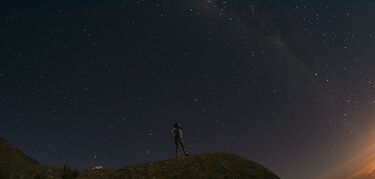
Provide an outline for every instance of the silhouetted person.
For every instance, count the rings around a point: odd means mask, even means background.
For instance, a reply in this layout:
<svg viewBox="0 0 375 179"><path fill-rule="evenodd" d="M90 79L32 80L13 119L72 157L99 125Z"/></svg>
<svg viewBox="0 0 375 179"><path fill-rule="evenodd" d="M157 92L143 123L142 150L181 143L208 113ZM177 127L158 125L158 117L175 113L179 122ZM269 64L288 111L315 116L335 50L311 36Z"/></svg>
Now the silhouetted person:
<svg viewBox="0 0 375 179"><path fill-rule="evenodd" d="M174 137L176 146L176 156L178 159L179 155L179 145L181 145L184 153L185 153L185 156L189 156L190 155L187 151L185 145L182 134L182 127L180 123L176 123L170 132L173 137Z"/></svg>

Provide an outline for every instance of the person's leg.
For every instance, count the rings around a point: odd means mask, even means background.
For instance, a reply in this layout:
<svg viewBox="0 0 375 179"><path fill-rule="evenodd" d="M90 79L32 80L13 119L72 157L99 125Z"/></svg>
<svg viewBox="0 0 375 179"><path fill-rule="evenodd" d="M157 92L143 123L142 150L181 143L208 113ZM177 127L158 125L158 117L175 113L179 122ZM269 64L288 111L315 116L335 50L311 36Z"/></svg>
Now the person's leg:
<svg viewBox="0 0 375 179"><path fill-rule="evenodd" d="M183 139L180 139L179 141L182 147L183 151L187 157L188 154L189 156L189 154L186 149L186 147Z"/></svg>
<svg viewBox="0 0 375 179"><path fill-rule="evenodd" d="M179 155L179 142L178 138L175 138L176 152L176 156L178 159Z"/></svg>

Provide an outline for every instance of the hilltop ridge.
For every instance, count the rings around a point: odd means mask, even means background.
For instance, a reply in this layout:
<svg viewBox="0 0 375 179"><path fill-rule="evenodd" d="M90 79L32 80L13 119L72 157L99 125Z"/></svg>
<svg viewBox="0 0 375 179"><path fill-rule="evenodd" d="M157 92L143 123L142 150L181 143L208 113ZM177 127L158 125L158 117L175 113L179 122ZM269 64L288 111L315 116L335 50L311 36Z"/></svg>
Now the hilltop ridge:
<svg viewBox="0 0 375 179"><path fill-rule="evenodd" d="M91 171L83 173L79 178L97 178L95 177L104 178L140 178L144 177L149 178L240 178L263 179L278 179L278 176L266 168L261 165L238 156L227 153L204 153L182 158L165 160L129 166L124 167L116 171L106 170Z"/></svg>
<svg viewBox="0 0 375 179"><path fill-rule="evenodd" d="M85 179L134 178L240 178L263 179L279 179L277 175L261 165L246 159L242 157L227 153L214 153L198 154L187 157L170 159L128 166L118 169L111 169L89 170L82 172L68 168L64 168L59 166L41 165L34 159L26 155L14 147L5 140L0 137L0 179L10 179L14 178L21 179L43 179L72 178Z"/></svg>

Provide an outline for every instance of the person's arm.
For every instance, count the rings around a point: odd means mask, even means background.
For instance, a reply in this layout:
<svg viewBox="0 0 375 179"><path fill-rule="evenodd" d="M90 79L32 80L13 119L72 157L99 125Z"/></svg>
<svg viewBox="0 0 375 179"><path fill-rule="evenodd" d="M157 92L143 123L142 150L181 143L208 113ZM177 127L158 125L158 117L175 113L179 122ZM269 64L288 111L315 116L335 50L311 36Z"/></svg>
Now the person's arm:
<svg viewBox="0 0 375 179"><path fill-rule="evenodd" d="M174 127L173 129L171 129L170 133L174 138L175 136L174 130L176 130Z"/></svg>
<svg viewBox="0 0 375 179"><path fill-rule="evenodd" d="M180 139L183 139L182 130L183 129L180 129L178 130Z"/></svg>

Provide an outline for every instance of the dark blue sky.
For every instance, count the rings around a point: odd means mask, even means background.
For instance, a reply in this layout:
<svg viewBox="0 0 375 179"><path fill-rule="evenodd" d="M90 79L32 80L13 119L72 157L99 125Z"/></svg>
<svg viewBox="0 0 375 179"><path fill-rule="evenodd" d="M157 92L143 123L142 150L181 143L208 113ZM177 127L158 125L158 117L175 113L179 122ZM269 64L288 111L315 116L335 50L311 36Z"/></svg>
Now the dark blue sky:
<svg viewBox="0 0 375 179"><path fill-rule="evenodd" d="M372 126L371 119L375 99L374 92L375 75L374 66L374 3L355 1L340 2L330 1L216 1L166 1L110 1L112 3L75 1L46 2L38 1L31 3L13 2L0 7L0 120L0 135L30 156L45 164L66 165L83 169L98 165L108 168L119 168L126 165L166 159L174 157L174 142L168 133L175 121L183 123L185 141L191 153L220 152L230 152L260 163L275 172L282 178L310 178L318 176L353 156L358 150L355 145Z"/></svg>

